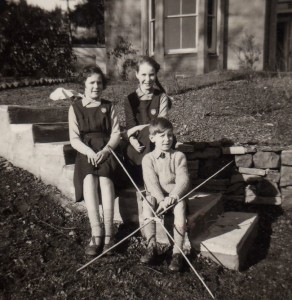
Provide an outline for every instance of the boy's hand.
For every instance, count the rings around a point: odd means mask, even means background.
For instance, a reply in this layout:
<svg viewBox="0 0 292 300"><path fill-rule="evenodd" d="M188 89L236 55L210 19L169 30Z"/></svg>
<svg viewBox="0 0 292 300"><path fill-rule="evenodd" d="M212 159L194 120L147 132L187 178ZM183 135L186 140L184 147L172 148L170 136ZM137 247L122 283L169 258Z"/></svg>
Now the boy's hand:
<svg viewBox="0 0 292 300"><path fill-rule="evenodd" d="M145 146L141 146L138 140L134 137L130 137L129 142L130 140L130 143L136 151L140 153L144 150Z"/></svg>
<svg viewBox="0 0 292 300"><path fill-rule="evenodd" d="M168 207L172 205L176 202L176 199L173 197L165 197L164 200L166 204L167 208Z"/></svg>
<svg viewBox="0 0 292 300"><path fill-rule="evenodd" d="M156 211L156 214L158 214L163 211L167 208L166 202L163 200L161 202L160 200L158 207Z"/></svg>

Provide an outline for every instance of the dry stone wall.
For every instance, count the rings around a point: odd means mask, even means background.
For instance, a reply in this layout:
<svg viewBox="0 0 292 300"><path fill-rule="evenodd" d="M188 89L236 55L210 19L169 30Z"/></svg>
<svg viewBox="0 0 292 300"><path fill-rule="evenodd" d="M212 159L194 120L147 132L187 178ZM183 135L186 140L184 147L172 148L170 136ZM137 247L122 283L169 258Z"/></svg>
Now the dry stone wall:
<svg viewBox="0 0 292 300"><path fill-rule="evenodd" d="M219 192L224 193L224 199L244 202L258 204L282 205L284 207L292 207L292 146L283 147L253 146L230 146L226 147L219 142L214 143L196 143L178 144L177 149L185 153L188 161L188 166L191 180L193 186L197 186L229 162L233 160L233 164L202 186L201 190Z"/></svg>

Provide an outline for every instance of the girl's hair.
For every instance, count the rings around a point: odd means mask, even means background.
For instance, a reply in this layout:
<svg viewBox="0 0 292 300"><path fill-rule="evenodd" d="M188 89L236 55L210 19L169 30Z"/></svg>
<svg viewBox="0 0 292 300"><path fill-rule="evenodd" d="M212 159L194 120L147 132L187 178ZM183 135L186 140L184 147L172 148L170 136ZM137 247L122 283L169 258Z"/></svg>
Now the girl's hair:
<svg viewBox="0 0 292 300"><path fill-rule="evenodd" d="M160 64L158 63L152 58L148 56L140 56L137 61L136 66L136 71L139 72L140 66L145 63L149 65L154 68L155 72L158 73L160 69ZM166 93L165 89L163 87L159 81L157 76L156 75L156 79L155 83L157 86L162 92Z"/></svg>
<svg viewBox="0 0 292 300"><path fill-rule="evenodd" d="M153 119L150 123L149 131L150 135L154 135L158 133L162 133L166 130L173 130L173 126L171 122L165 118L161 117L160 117Z"/></svg>
<svg viewBox="0 0 292 300"><path fill-rule="evenodd" d="M103 89L105 89L107 84L107 80L103 72L99 66L91 65L84 67L82 71L79 76L79 80L80 84L84 84L88 77L92 76L94 74L98 74L100 75L102 79Z"/></svg>

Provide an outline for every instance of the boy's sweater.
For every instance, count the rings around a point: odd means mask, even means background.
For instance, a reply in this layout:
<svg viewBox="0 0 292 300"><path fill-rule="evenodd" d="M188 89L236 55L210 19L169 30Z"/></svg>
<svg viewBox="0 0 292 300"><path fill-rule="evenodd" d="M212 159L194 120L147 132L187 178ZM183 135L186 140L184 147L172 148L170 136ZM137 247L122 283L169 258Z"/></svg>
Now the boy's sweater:
<svg viewBox="0 0 292 300"><path fill-rule="evenodd" d="M189 184L189 180L186 157L182 152L172 150L172 149L168 152L162 152L155 149L155 150L145 155L142 161L143 176L146 189L151 195L152 197L156 198L158 203L164 199L166 194L176 197L177 199L182 197L188 190ZM165 158L161 157L161 153L165 153Z"/></svg>

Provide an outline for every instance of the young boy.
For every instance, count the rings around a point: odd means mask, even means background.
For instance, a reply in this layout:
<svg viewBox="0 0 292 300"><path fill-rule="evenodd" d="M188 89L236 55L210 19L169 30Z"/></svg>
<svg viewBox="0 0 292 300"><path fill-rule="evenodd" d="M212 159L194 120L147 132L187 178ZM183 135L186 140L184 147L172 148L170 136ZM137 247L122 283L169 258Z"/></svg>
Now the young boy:
<svg viewBox="0 0 292 300"><path fill-rule="evenodd" d="M146 222L154 216L149 204L157 214L161 212L171 205L177 203L173 208L174 220L174 240L177 246L182 248L184 240L186 216L186 205L184 201L177 202L188 190L189 184L189 179L187 167L187 163L185 155L181 152L171 149L173 141L173 127L170 121L164 118L156 118L151 123L149 129L150 135L150 139L155 145L155 149L151 152L145 155L142 161L143 177L147 195L146 197L148 204L144 199L143 204L143 217ZM141 263L151 263L156 255L155 220L146 225L144 230L148 245L145 253L141 258ZM174 245L172 259L169 268L172 271L180 271L182 264L182 256L178 248Z"/></svg>

